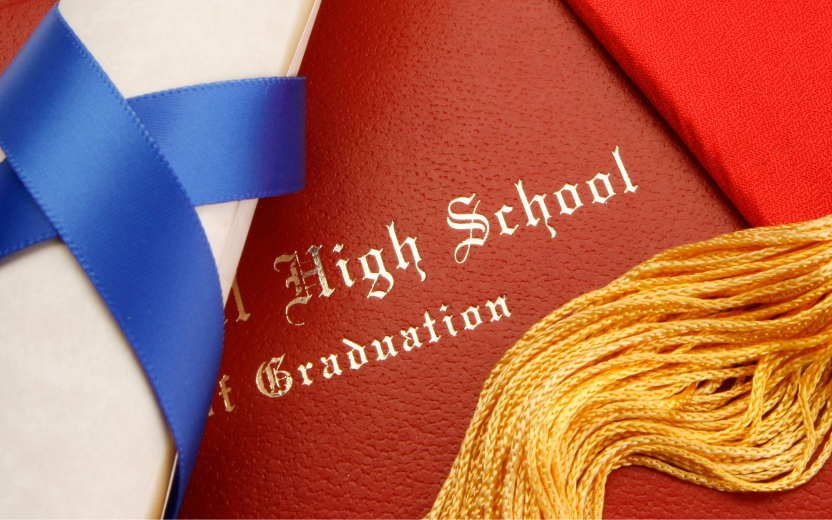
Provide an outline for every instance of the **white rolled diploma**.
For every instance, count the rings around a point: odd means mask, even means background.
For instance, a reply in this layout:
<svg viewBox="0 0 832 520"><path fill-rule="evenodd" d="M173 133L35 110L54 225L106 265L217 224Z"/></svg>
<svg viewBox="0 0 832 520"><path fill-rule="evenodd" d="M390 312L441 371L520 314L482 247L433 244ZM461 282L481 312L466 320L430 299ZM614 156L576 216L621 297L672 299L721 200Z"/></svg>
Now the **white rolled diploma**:
<svg viewBox="0 0 832 520"><path fill-rule="evenodd" d="M8 517L161 517L176 455L173 440L150 385L132 349L90 281L64 244L55 238L0 260L0 374L0 515ZM209 82L256 77L296 75L321 0L64 0L58 9L125 98L168 89ZM257 200L203 206L197 209L218 266L224 299L228 297Z"/></svg>

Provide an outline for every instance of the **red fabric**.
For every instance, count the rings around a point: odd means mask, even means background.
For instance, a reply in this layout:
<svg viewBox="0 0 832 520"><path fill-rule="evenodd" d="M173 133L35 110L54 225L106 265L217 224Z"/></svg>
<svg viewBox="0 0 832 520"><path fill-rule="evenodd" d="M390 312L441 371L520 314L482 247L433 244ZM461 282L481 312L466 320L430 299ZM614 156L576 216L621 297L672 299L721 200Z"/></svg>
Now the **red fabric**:
<svg viewBox="0 0 832 520"><path fill-rule="evenodd" d="M564 3L547 0L471 0L457 1L323 0L301 72L308 77L307 186L302 192L260 201L237 276L248 319L240 322L233 298L226 307L226 342L222 368L234 410L228 412L218 386L196 468L182 510L182 517L417 518L427 513L451 467L490 369L529 327L567 300L604 285L643 259L673 245L704 239L745 226L743 221L665 124ZM629 468L614 472L607 516L787 516L768 497L720 494L649 471ZM476 194L479 215L490 218L491 230L485 245L473 247L464 265L454 261L454 249L470 233L449 228L448 202ZM297 294L288 263L274 260L297 251L304 272L314 268L308 249L320 245L320 260L333 294L321 298L318 285L309 289L311 299L290 309L299 327L286 321L286 307ZM396 284L383 299L368 296L373 281L363 277L359 258L373 248L380 252ZM280 357L295 381L285 396L265 397L255 383L264 362ZM400 240L414 236L427 278L422 282L413 267L400 269L386 226L393 221ZM529 197L545 194L556 238L541 223L529 227L515 184L521 179ZM606 203L594 203L587 183L598 172L610 172L616 195ZM567 183L576 186L584 204L572 214L561 213L555 193ZM352 370L344 337L367 347L368 365ZM506 294L512 317L491 322L486 302ZM638 190L626 194L611 151L617 146ZM478 305L485 321L474 330L464 330L460 312ZM380 362L372 342L389 336L399 354ZM423 346L406 351L400 331L417 325ZM519 227L511 234L502 234L495 214L504 205L513 206L506 225ZM342 373L326 379L321 359L337 354ZM428 343L424 312L437 321L438 343ZM355 285L347 287L336 264L345 259ZM818 504L817 510L800 509L798 516L829 516L830 510ZM305 386L298 368L308 363L313 383ZM451 315L459 334L451 336L442 320ZM466 214L475 203L453 207Z"/></svg>
<svg viewBox="0 0 832 520"><path fill-rule="evenodd" d="M832 179L829 152L832 141L832 3L813 0L790 2L747 0L568 0L580 17L675 130L751 225L769 225L814 219L832 213Z"/></svg>

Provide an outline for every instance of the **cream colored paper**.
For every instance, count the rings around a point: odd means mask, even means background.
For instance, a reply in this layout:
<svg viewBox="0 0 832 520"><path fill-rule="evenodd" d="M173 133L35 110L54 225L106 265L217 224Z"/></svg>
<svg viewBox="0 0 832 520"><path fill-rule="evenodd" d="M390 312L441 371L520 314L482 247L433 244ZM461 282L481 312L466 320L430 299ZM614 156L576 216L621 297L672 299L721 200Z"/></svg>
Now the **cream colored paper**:
<svg viewBox="0 0 832 520"><path fill-rule="evenodd" d="M0 382L4 399L0 411L0 516L14 517L160 517L175 454L173 443L152 391L130 347L95 290L65 246L56 239L29 248L0 261ZM211 81L296 74L320 0L63 0L58 8L125 97ZM228 296L256 202L246 200L198 208L220 273L224 299Z"/></svg>

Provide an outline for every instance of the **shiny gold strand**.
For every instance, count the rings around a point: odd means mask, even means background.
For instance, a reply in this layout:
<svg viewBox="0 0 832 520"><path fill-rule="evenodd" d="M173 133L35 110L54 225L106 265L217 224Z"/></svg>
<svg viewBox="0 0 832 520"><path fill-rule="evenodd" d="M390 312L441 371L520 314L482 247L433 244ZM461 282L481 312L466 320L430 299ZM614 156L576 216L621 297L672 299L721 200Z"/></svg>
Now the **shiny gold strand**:
<svg viewBox="0 0 832 520"><path fill-rule="evenodd" d="M569 302L532 327L500 360L485 384L474 416L452 470L428 518L602 518L606 478L613 469L629 465L644 465L694 483L725 491L769 491L790 489L809 480L829 457L832 444L827 441L832 415L828 402L832 396L832 297L832 219L746 230L665 251L603 288Z"/></svg>

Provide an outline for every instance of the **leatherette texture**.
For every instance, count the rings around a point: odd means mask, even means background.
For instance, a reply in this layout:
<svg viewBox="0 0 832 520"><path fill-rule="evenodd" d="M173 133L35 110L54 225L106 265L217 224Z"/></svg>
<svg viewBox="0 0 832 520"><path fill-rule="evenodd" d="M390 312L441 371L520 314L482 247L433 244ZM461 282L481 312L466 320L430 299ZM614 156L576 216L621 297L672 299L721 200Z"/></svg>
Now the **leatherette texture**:
<svg viewBox="0 0 832 520"><path fill-rule="evenodd" d="M0 72L5 69L49 10L56 2L52 0L1 0L0 5Z"/></svg>
<svg viewBox="0 0 832 520"><path fill-rule="evenodd" d="M402 2L346 1L323 2L301 71L309 85L307 187L302 193L260 201L237 277L247 321L233 304L227 307L227 339L223 368L230 412L218 387L202 450L183 511L184 516L407 518L425 515L450 468L471 417L483 382L504 351L532 324L569 299L600 287L660 250L738 229L746 225L682 144L570 10L560 2ZM800 495L812 499L811 488L781 495L729 495L699 488L638 467L615 471L608 487L607 517L793 516ZM450 228L449 202L473 196L470 204L454 203L455 212L470 215L474 208L491 223L485 244L472 246L464 263L454 261L455 247L466 238L482 238L483 232ZM288 324L286 307L297 294L288 259L296 253L298 274L316 268L309 248L315 245L332 294L324 298L318 274L307 277L309 302L290 307ZM539 225L529 226L515 185L521 180L528 199L543 193L557 236L552 238L537 204L531 203ZM393 221L398 240L415 237L426 278L422 282L407 246L402 251L410 266L400 270L387 225ZM378 278L374 290L390 290L383 298L369 297L374 281L362 277L361 256L376 270L370 251L378 250L395 285ZM616 194L604 204L594 203L586 181L607 172ZM560 213L555 191L574 184L584 204L571 214ZM493 322L486 303L504 295L512 315ZM627 193L612 153L616 146L637 191ZM380 361L373 343L389 336L398 354ZM484 323L467 331L461 313L477 305ZM400 331L417 327L422 346L407 351ZM364 347L368 362L353 370L348 354L359 355L344 339ZM514 208L504 216L514 234L502 234L495 214L504 204ZM799 509L798 516L825 515L825 509L815 502ZM434 319L439 340L431 344L424 313ZM347 287L336 263L344 259L354 285ZM264 368L278 369L276 387L265 381ZM258 375L266 390L285 394L269 398L257 388ZM451 336L443 318L449 315L458 335ZM334 373L330 356L336 356L341 374ZM310 384L304 386L301 368L306 365ZM294 382L287 392L287 373Z"/></svg>

